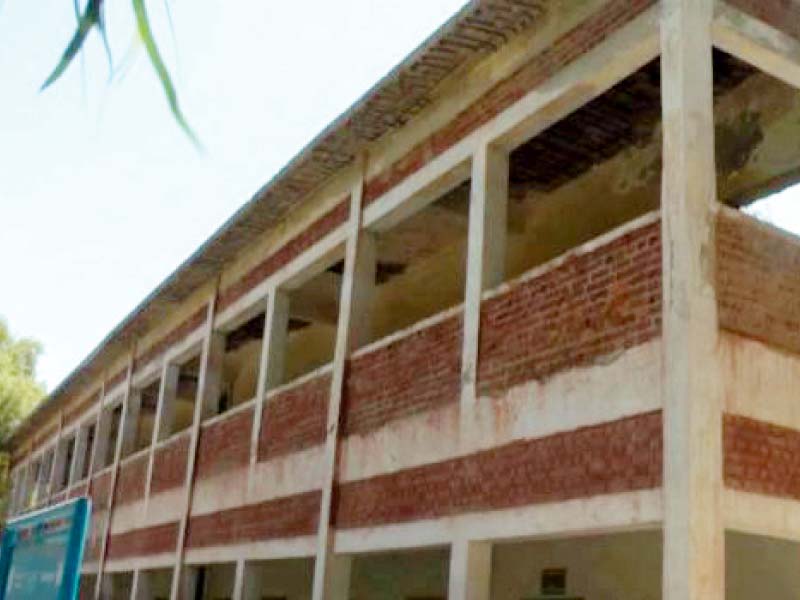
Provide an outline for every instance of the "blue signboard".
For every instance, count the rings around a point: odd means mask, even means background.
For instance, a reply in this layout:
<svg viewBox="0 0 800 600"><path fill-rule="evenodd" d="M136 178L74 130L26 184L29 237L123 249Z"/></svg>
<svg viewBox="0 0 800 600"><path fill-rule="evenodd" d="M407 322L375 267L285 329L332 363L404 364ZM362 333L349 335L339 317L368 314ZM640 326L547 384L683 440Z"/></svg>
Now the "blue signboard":
<svg viewBox="0 0 800 600"><path fill-rule="evenodd" d="M13 519L7 523L0 544L0 600L72 600L77 598L83 551L89 519L90 501L85 498L79 498Z"/></svg>

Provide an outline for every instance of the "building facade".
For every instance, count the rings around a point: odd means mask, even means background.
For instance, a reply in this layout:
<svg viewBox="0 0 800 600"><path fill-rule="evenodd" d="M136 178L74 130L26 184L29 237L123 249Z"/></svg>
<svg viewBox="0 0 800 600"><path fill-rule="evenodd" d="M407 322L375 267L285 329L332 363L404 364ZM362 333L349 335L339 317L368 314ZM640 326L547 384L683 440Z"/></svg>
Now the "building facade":
<svg viewBox="0 0 800 600"><path fill-rule="evenodd" d="M313 142L136 309L17 430L12 441L12 515L81 495L92 497L93 513L81 584L82 598L141 599L513 599L545 597L644 600L797 598L800 578L800 239L758 221L740 208L800 178L800 3L784 0L490 0L465 7Z"/></svg>

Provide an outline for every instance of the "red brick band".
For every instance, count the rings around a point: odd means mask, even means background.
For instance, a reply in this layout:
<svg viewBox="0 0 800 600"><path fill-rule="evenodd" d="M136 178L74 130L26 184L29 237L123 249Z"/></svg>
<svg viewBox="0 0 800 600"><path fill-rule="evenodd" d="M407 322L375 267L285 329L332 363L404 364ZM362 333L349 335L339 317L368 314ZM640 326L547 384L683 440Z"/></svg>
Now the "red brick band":
<svg viewBox="0 0 800 600"><path fill-rule="evenodd" d="M418 330L349 361L346 375L343 402L343 435L362 434L380 427L391 421L411 416L458 400L460 396L460 381L463 317L460 313Z"/></svg>
<svg viewBox="0 0 800 600"><path fill-rule="evenodd" d="M331 374L325 373L270 397L264 407L258 447L258 460L263 461L311 447L323 444L325 440L328 406L331 382Z"/></svg>
<svg viewBox="0 0 800 600"><path fill-rule="evenodd" d="M145 494L147 473L149 460L149 454L143 453L128 461L120 466L117 478L115 497L115 505L125 505L142 499Z"/></svg>
<svg viewBox="0 0 800 600"><path fill-rule="evenodd" d="M726 414L723 421L724 457L724 480L726 487L742 491L800 500L800 431L736 415Z"/></svg>
<svg viewBox="0 0 800 600"><path fill-rule="evenodd" d="M662 418L660 410L613 422L536 439L520 441L467 456L340 485L334 523L340 528L366 527L573 499L621 492L658 488L662 481Z"/></svg>
<svg viewBox="0 0 800 600"><path fill-rule="evenodd" d="M721 327L794 353L800 353L800 240L745 215L721 210L717 222L717 297Z"/></svg>
<svg viewBox="0 0 800 600"><path fill-rule="evenodd" d="M661 329L661 253L660 222L655 222L623 235L590 252L570 255L554 268L537 277L514 284L508 291L487 300L482 304L478 370L479 393L498 394L518 384L543 378L566 369L594 364L601 358L644 343L659 336Z"/></svg>
<svg viewBox="0 0 800 600"><path fill-rule="evenodd" d="M188 462L189 440L189 431L173 439L168 443L155 449L150 493L155 494L185 485L186 471Z"/></svg>
<svg viewBox="0 0 800 600"><path fill-rule="evenodd" d="M197 479L202 479L245 466L249 463L251 434L252 430L254 411L253 407L250 407L206 425L201 428L198 444L195 475Z"/></svg>
<svg viewBox="0 0 800 600"><path fill-rule="evenodd" d="M177 542L178 522L171 522L163 524L111 535L108 543L107 556L108 560L112 560L171 552L175 551Z"/></svg>
<svg viewBox="0 0 800 600"><path fill-rule="evenodd" d="M316 533L319 513L321 495L318 490L213 513L191 517L187 530L186 547L193 548L232 544L271 539L297 537Z"/></svg>

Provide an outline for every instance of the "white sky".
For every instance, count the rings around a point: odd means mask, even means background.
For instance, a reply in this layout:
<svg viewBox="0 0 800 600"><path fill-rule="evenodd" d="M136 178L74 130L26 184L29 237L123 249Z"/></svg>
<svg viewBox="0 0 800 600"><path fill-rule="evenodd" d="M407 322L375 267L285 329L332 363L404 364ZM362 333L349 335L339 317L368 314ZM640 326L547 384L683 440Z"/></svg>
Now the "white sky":
<svg viewBox="0 0 800 600"><path fill-rule="evenodd" d="M110 35L118 72L109 86L106 58L94 33L84 61L77 61L54 87L41 94L37 90L56 63L74 28L71 0L0 0L0 316L7 320L14 334L35 337L45 345L38 372L50 390L57 385L120 320L305 144L461 6L464 0L368 0L285 2L246 0L226 3L203 0L170 0L176 38L170 33L163 0L148 1L162 51L168 60L186 115L205 146L205 154L198 154L176 126L142 49L135 46L130 1L107 2ZM760 207L761 214L800 233L800 211L792 191Z"/></svg>
<svg viewBox="0 0 800 600"><path fill-rule="evenodd" d="M175 125L142 47L135 49L135 63L109 86L107 62L96 34L92 36L83 72L78 62L49 90L40 94L37 90L56 63L75 26L71 0L0 0L0 312L15 334L35 337L45 345L38 372L52 390L122 318L303 146L463 4L463 0L368 0L285 2L241 0L231 3L206 0L170 0L176 39L169 33L163 0L147 1L162 50L171 68L185 112L207 151L200 156ZM118 67L134 40L131 2L108 1L110 35Z"/></svg>

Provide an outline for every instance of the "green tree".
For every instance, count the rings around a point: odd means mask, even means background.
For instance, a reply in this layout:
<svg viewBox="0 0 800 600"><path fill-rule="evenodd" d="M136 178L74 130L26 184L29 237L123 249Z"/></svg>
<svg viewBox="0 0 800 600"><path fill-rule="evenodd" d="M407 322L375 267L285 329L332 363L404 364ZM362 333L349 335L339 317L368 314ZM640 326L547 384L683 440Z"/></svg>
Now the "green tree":
<svg viewBox="0 0 800 600"><path fill-rule="evenodd" d="M41 351L40 343L27 338L14 339L10 332L5 321L0 318L0 523L5 512L5 506L8 487L8 457L2 450L8 450L9 438L14 429L44 396L44 388L36 379L36 362Z"/></svg>

